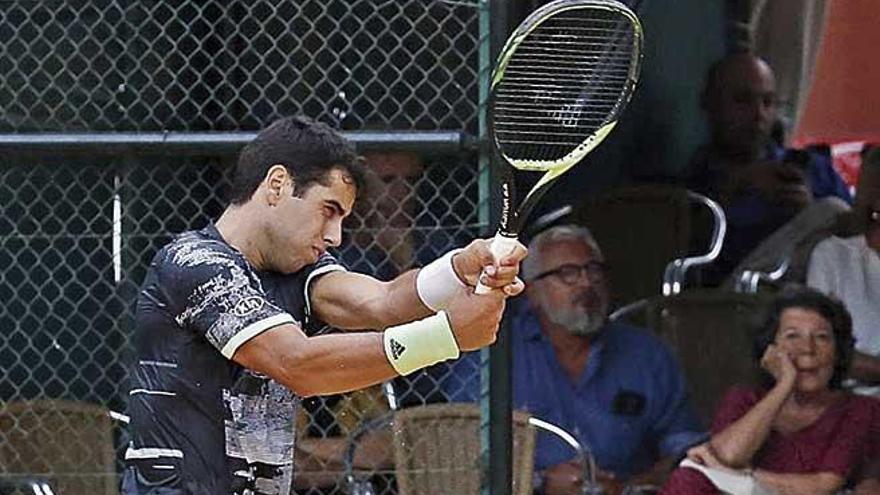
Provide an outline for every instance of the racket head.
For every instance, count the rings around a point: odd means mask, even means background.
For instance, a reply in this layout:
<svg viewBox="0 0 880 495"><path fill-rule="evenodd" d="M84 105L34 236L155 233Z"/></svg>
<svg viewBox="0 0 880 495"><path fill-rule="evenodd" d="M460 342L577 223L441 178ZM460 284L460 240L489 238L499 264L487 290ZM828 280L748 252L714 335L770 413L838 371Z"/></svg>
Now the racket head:
<svg viewBox="0 0 880 495"><path fill-rule="evenodd" d="M615 0L557 0L538 9L522 22L510 37L501 52L493 72L488 114L491 139L501 158L516 169L547 172L542 182L551 181L576 164L609 134L634 92L640 71L643 39L642 27L636 15L625 5Z"/></svg>

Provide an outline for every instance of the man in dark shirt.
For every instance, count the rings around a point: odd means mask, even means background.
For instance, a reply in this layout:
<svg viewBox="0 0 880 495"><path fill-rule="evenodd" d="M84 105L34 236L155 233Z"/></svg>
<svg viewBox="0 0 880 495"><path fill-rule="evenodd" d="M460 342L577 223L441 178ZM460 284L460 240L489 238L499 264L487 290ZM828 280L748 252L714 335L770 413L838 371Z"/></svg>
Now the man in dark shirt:
<svg viewBox="0 0 880 495"><path fill-rule="evenodd" d="M770 138L777 120L775 77L768 64L753 54L743 52L728 55L716 62L708 72L701 99L710 129L710 142L697 151L688 169L687 186L718 201L724 209L728 222L728 232L720 258L707 272L707 283L719 283L762 241L801 212L816 199L835 197L849 203L851 198L846 186L833 168L828 156L797 150L787 150Z"/></svg>
<svg viewBox="0 0 880 495"><path fill-rule="evenodd" d="M493 342L506 297L520 292L523 286L515 276L526 250L522 247L495 261L485 240L475 241L462 250L452 251L422 269L409 271L388 282L346 271L325 249L340 244L342 220L350 213L363 176L360 162L350 144L329 128L304 118L285 118L272 124L241 152L231 192L231 202L217 222L197 231L184 233L156 253L138 299L134 341L136 362L130 392L131 438L123 484L124 494L288 494L292 483L295 414L300 397L345 392L385 381ZM371 329L384 331L315 335L325 324L346 330ZM495 290L481 297L471 290L485 269L482 279Z"/></svg>

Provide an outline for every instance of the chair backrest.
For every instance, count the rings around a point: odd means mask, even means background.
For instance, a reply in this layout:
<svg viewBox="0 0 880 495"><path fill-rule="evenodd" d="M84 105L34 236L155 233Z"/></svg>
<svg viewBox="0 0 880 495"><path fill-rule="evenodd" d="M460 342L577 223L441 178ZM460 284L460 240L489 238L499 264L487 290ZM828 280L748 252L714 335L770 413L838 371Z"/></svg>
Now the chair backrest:
<svg viewBox="0 0 880 495"><path fill-rule="evenodd" d="M613 302L615 306L660 293L666 266L673 259L688 255L691 241L691 206L686 189L667 185L642 185L617 189L596 198L590 198L576 208L572 216L574 222L588 227L601 247L608 263L613 291Z"/></svg>
<svg viewBox="0 0 880 495"><path fill-rule="evenodd" d="M815 202L763 241L739 263L730 275L724 285L728 287L733 287L742 280L743 272L771 273L785 262L786 268L778 283L805 283L810 255L819 242L832 235L846 236L855 235L853 228L853 218L849 206L841 198L829 197Z"/></svg>
<svg viewBox="0 0 880 495"><path fill-rule="evenodd" d="M721 290L705 289L694 289L672 296L650 298L644 308L647 325L669 344L678 359L689 384L691 403L705 423L711 420L718 402L727 388L738 383L756 383L758 369L753 356L752 339L756 318L763 314L770 300L769 294L744 294Z"/></svg>
<svg viewBox="0 0 880 495"><path fill-rule="evenodd" d="M61 400L33 400L0 404L0 471L6 476L38 476L49 480L55 493L67 495L118 494L112 421L108 409L100 405Z"/></svg>
<svg viewBox="0 0 880 495"><path fill-rule="evenodd" d="M393 426L396 476L399 495L415 495L478 494L480 489L480 409L477 404L467 403L435 404L404 409L395 413ZM519 495L531 495L535 439L535 430L528 424L529 415L521 411L513 411L513 493Z"/></svg>

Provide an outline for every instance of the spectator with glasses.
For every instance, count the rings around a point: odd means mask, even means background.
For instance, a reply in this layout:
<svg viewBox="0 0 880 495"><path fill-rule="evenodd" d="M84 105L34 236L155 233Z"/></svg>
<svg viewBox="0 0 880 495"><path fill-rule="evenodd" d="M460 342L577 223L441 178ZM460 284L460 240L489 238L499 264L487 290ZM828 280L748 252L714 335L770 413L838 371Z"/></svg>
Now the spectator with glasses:
<svg viewBox="0 0 880 495"><path fill-rule="evenodd" d="M574 435L594 456L599 470L597 478L607 493L619 493L624 485L661 485L675 458L704 437L688 403L685 380L669 349L649 331L608 320L609 287L601 249L586 227L566 225L553 227L537 235L529 245L529 257L523 262L523 273L527 282L526 297L513 311L511 329L513 352L513 398L515 407L560 426ZM550 495L580 493L582 468L574 459L574 450L554 436L539 433L535 462L539 492ZM468 359L455 365L456 375L447 381L446 388L454 400L476 400L478 396L477 361L471 354Z"/></svg>

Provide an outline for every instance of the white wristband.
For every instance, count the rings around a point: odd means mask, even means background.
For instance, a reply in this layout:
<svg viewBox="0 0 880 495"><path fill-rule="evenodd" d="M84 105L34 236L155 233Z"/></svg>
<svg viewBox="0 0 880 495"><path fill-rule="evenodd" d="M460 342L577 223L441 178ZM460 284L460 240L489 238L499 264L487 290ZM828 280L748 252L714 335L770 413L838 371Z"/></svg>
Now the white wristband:
<svg viewBox="0 0 880 495"><path fill-rule="evenodd" d="M424 319L386 329L383 335L384 350L387 358L394 369L401 375L406 375L420 369L445 360L459 358L460 352L446 314L442 311Z"/></svg>
<svg viewBox="0 0 880 495"><path fill-rule="evenodd" d="M454 249L420 269L416 279L416 289L419 297L424 304L434 312L445 309L457 289L467 287L463 281L456 275L452 262L452 257L463 249Z"/></svg>

